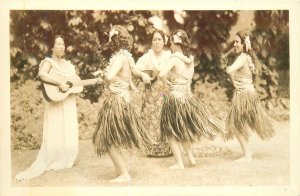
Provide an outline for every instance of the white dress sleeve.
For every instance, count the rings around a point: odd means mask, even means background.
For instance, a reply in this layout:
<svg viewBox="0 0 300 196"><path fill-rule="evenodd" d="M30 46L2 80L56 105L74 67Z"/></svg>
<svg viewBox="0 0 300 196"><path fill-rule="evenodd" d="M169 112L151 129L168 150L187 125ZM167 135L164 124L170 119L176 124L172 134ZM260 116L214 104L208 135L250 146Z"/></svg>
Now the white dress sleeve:
<svg viewBox="0 0 300 196"><path fill-rule="evenodd" d="M139 58L137 62L135 67L139 70L141 71L148 70L149 70L149 65L148 67L149 63L149 55L150 54L146 53L144 55Z"/></svg>

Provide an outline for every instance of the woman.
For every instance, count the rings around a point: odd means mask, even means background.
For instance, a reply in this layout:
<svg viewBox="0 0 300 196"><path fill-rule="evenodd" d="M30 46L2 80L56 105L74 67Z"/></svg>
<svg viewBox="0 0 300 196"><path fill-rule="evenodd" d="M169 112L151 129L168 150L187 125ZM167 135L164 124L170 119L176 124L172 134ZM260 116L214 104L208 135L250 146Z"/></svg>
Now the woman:
<svg viewBox="0 0 300 196"><path fill-rule="evenodd" d="M165 143L159 143L160 137L159 122L160 116L160 112L164 98L164 95L167 90L167 86L160 80L157 80L157 72L165 65L171 54L170 51L163 50L167 40L164 34L161 30L155 30L151 37L151 49L141 57L137 61L135 69L140 71L143 73L142 78L144 83L140 83L138 87L142 92L142 101L141 118L144 122L148 132L157 144L150 145L145 153L149 156L160 157L167 156L172 154L170 147ZM134 75L138 75L135 70Z"/></svg>
<svg viewBox="0 0 300 196"><path fill-rule="evenodd" d="M173 53L167 63L160 71L159 76L171 86L169 96L165 98L162 108L160 125L161 129L161 138L163 142L168 141L171 147L174 156L176 160L176 164L169 167L171 169L184 169L184 166L180 149L180 143L186 152L188 158L191 165L195 165L196 163L192 150L191 143L200 138L205 138L210 140L214 139L215 135L224 131L223 123L218 119L214 117L206 110L204 106L191 92L191 84L194 72L194 67L193 58L190 53L189 45L190 45L186 32L182 30L177 30L172 33L170 38L171 44L171 50ZM169 74L170 81L165 80L165 76Z"/></svg>
<svg viewBox="0 0 300 196"><path fill-rule="evenodd" d="M230 76L233 85L235 89L232 101L232 105L227 118L226 138L230 140L234 136L238 139L244 154L242 158L238 161L249 161L252 159L252 155L248 146L248 139L250 135L249 128L255 131L261 139L267 139L273 137L274 130L271 122L264 109L259 102L256 91L253 84L253 77L257 72L259 63L251 48L251 44L249 34L246 32L238 32L235 37L234 48L235 46L235 53L239 55L233 64L227 68L227 72Z"/></svg>
<svg viewBox="0 0 300 196"><path fill-rule="evenodd" d="M43 125L43 138L40 150L36 159L28 169L16 175L16 180L25 180L36 177L48 170L56 170L70 168L73 166L78 152L78 131L77 112L75 95L71 94L65 99L59 102L49 102L44 100L45 107ZM53 76L52 72L59 75L62 77L75 74L75 67L68 61L64 59L65 45L62 35L55 36L53 45L51 45L52 49L52 58L47 57L40 63L38 75L43 82L51 83L51 84L59 86L61 91L67 91L70 87L70 85Z"/></svg>
<svg viewBox="0 0 300 196"><path fill-rule="evenodd" d="M111 182L127 182L131 180L130 176L121 152L120 148L130 148L134 147L139 148L150 145L150 138L146 132L142 121L139 119L132 102L129 90L131 88L136 89L131 81L132 77L132 70L135 66L134 60L129 51L132 46L132 38L125 27L118 25L114 25L109 33L110 47L115 52L112 56L109 62L109 66L105 75L107 87L110 91L110 95L104 102L102 107L99 112L97 126L93 136L93 142L95 146L97 154L100 156L108 152L109 155L115 167L117 177L111 180Z"/></svg>

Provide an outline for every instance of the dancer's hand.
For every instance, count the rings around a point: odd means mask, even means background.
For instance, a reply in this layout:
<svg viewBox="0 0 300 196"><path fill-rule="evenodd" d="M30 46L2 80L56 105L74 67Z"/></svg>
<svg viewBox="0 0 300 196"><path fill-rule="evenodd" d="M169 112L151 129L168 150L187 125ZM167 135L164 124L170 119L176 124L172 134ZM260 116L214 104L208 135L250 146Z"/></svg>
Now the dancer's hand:
<svg viewBox="0 0 300 196"><path fill-rule="evenodd" d="M238 90L244 90L243 83L240 81L235 80L234 83L234 87Z"/></svg>
<svg viewBox="0 0 300 196"><path fill-rule="evenodd" d="M96 84L100 84L104 83L104 80L100 77L96 78L98 79L96 83Z"/></svg>
<svg viewBox="0 0 300 196"><path fill-rule="evenodd" d="M152 80L158 77L159 75L159 70L156 68L154 68L153 71L153 75Z"/></svg>

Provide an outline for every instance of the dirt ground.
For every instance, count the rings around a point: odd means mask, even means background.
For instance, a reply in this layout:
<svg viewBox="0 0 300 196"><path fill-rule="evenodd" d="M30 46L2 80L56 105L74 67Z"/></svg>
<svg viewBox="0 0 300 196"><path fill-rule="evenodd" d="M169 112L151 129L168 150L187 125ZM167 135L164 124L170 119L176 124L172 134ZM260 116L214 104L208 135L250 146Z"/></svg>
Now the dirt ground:
<svg viewBox="0 0 300 196"><path fill-rule="evenodd" d="M214 141L199 142L194 145L197 163L195 167L187 167L183 170L171 170L167 168L175 161L173 157L161 158L150 158L137 151L124 151L132 179L130 183L110 183L108 180L114 177L113 166L107 154L100 158L96 156L91 140L80 141L78 160L73 168L57 171L48 171L40 176L25 182L15 182L14 178L17 173L29 167L36 157L38 151L12 151L12 187L33 186L119 186L225 186L258 186L262 185L283 186L289 184L289 122L282 122L275 125L277 133L270 141L262 141L255 134L251 137L250 142L251 148L254 154L254 161L241 163L233 161L241 155L241 150L236 140L232 140L225 142L219 138ZM185 156L185 164L187 160Z"/></svg>

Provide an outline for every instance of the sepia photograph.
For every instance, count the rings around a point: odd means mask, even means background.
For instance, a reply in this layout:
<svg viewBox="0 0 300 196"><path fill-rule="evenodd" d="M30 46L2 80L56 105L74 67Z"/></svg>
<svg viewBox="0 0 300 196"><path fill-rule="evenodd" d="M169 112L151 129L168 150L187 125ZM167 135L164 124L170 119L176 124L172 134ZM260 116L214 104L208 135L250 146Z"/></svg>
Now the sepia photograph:
<svg viewBox="0 0 300 196"><path fill-rule="evenodd" d="M191 6L179 1L160 3L160 8L149 2L139 3L129 0L116 1L86 5L77 0L75 6L70 2L61 5L57 3L26 1L15 3L3 3L1 18L5 27L1 34L1 46L4 50L1 59L1 87L5 93L1 95L1 160L1 195L96 195L100 194L161 195L300 195L300 190L293 185L299 184L297 164L299 160L299 115L298 108L299 48L298 28L300 1L284 3L280 1L264 3L232 1L233 5L223 5L202 1L191 1Z"/></svg>

